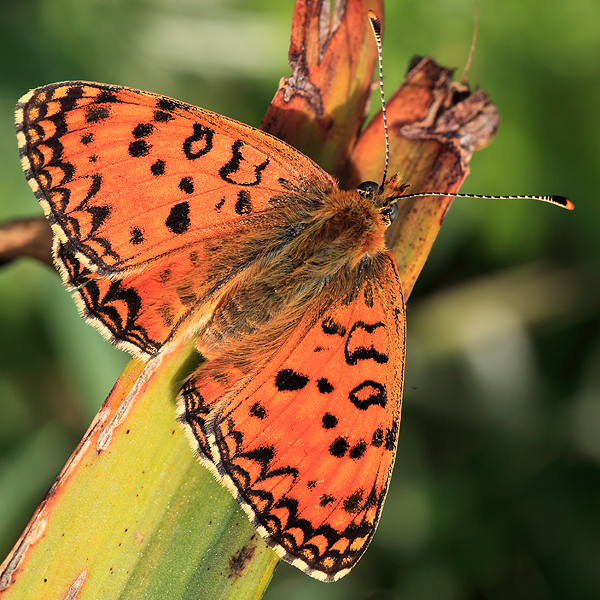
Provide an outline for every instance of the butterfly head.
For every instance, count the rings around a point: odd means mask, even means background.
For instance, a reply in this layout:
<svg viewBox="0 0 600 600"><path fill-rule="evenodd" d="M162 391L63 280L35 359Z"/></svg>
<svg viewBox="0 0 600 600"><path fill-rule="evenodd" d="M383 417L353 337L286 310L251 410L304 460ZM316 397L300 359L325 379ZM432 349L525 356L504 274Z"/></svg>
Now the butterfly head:
<svg viewBox="0 0 600 600"><path fill-rule="evenodd" d="M364 181L357 187L357 191L366 198L371 199L380 212L383 217L387 227L389 227L396 217L398 213L397 201L402 195L409 185L408 183L402 183L399 176L396 174L388 179L383 185L372 181Z"/></svg>

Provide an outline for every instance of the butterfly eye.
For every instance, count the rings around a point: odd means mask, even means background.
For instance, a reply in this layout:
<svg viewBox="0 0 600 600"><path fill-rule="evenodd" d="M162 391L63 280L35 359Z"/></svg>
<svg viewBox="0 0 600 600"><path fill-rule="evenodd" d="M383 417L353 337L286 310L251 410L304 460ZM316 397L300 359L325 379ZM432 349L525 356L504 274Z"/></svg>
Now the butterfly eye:
<svg viewBox="0 0 600 600"><path fill-rule="evenodd" d="M389 206L382 209L381 212L388 222L388 226L394 221L398 213L398 208L395 202Z"/></svg>
<svg viewBox="0 0 600 600"><path fill-rule="evenodd" d="M379 184L372 181L366 181L357 186L357 190L361 193L368 198L372 198L375 192L379 190Z"/></svg>

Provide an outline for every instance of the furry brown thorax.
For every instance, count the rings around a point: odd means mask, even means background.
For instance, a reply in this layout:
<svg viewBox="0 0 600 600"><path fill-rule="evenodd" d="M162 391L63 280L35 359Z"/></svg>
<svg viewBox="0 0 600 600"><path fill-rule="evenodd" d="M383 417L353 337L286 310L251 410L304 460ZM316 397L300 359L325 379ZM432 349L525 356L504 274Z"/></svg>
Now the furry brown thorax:
<svg viewBox="0 0 600 600"><path fill-rule="evenodd" d="M346 191L324 186L309 186L281 202L278 225L266 231L257 220L255 236L246 236L243 245L234 239L216 249L209 281L216 282L226 276L226 265L246 263L250 265L242 274L225 284L212 319L200 337L198 347L202 354L209 359L219 355L218 363L232 362L243 369L244 353L250 339L253 347L267 352L275 340L287 334L298 322L308 305L319 302L325 307L347 290L359 288L365 279L377 277L381 257L385 250L384 234L391 222L393 206L408 185L401 182L396 174L380 189L373 183L374 189ZM231 342L244 339L243 349Z"/></svg>

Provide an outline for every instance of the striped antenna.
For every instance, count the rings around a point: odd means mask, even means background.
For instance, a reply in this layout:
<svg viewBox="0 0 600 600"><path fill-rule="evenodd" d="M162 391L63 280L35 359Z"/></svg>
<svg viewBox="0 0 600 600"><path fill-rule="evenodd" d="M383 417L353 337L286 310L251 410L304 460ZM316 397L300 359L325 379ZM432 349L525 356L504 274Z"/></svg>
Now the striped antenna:
<svg viewBox="0 0 600 600"><path fill-rule="evenodd" d="M419 197L452 197L481 199L502 200L512 199L517 200L528 199L537 200L556 205L569 210L574 210L574 204L564 196L545 196L527 195L507 196L463 194L436 192L424 192L422 193L413 193L401 196L402 199L407 199ZM381 33L381 24L379 19L373 11L369 9L368 16L375 39L378 53L379 73L379 84L381 100L385 139L385 166L382 181L379 187L379 191L383 190L387 175L389 164L389 138L387 122L387 116L383 82L382 46ZM471 50L465 71L464 76L470 63L474 48L477 34L477 11L475 14L475 30Z"/></svg>
<svg viewBox="0 0 600 600"><path fill-rule="evenodd" d="M501 195L483 195L467 194L432 192L424 192L422 193L412 193L401 196L402 199L407 199L419 197L449 197L470 198L481 199L504 200L518 200L529 199L542 201L559 206L568 210L574 210L574 205L570 200L565 197L556 195L550 196L526 195L507 196Z"/></svg>
<svg viewBox="0 0 600 600"><path fill-rule="evenodd" d="M379 84L382 108L382 112L384 128L385 142L385 164L382 181L379 190L382 191L386 180L389 163L389 140L385 99L383 83L382 45L381 30L381 24L379 19L375 13L371 10L369 10L368 16L376 42L378 54L379 74Z"/></svg>

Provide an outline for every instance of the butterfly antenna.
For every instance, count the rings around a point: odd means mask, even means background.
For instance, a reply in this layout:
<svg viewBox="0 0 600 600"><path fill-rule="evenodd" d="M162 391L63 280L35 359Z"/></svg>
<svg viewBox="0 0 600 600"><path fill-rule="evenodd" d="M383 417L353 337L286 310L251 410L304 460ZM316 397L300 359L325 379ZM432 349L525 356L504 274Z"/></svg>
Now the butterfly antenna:
<svg viewBox="0 0 600 600"><path fill-rule="evenodd" d="M379 189L382 191L386 180L389 163L389 140L385 99L383 83L382 45L381 30L381 22L375 13L371 10L369 10L368 16L376 42L378 54L379 74L379 84L381 100L385 139L385 164L382 181Z"/></svg>
<svg viewBox="0 0 600 600"><path fill-rule="evenodd" d="M374 11L369 10L368 16L375 38L378 53L379 75L379 83L385 139L385 166L380 191L383 190L389 165L389 139L385 98L383 83L381 23ZM574 210L574 204L564 196L539 196L527 195L507 196L460 194L455 194L432 192L424 192L402 195L403 199L422 197L442 197L447 196L465 198L501 200L513 199L517 200L528 199L543 201L570 210ZM474 32L469 56L461 80L463 81L470 66L476 43L478 27L478 19L477 6L475 3L474 22Z"/></svg>
<svg viewBox="0 0 600 600"><path fill-rule="evenodd" d="M463 194L428 192L404 194L401 199L407 199L421 197L442 197L446 196L451 197L480 199L503 200L518 200L529 199L542 201L559 206L568 210L574 210L574 205L570 200L565 197L556 195L550 196L525 195L509 196Z"/></svg>

